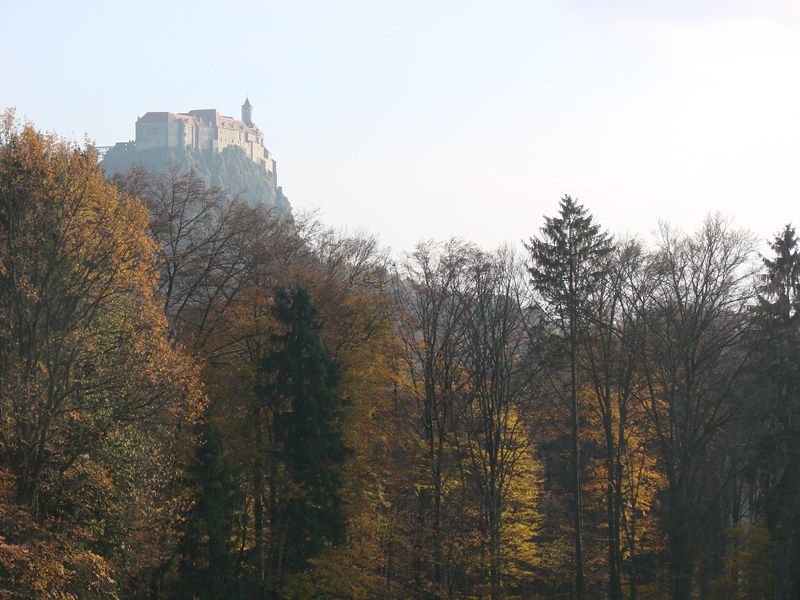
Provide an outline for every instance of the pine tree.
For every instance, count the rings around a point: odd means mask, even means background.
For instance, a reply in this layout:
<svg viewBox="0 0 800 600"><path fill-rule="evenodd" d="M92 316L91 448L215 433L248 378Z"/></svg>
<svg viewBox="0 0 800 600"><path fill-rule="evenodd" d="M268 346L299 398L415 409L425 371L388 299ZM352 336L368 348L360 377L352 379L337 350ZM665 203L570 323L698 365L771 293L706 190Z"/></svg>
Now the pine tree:
<svg viewBox="0 0 800 600"><path fill-rule="evenodd" d="M578 409L577 355L585 303L592 289L604 275L601 259L612 251L612 244L608 235L600 229L586 209L567 194L560 200L559 216L546 218L539 237L532 238L526 246L530 253L531 263L529 270L531 282L539 294L547 313L564 336L570 363L571 450L572 454L574 509L575 576L575 591L577 600L583 600L585 593L583 566L581 472Z"/></svg>
<svg viewBox="0 0 800 600"><path fill-rule="evenodd" d="M273 411L272 427L274 456L288 479L272 508L273 540L283 540L277 550L273 548L272 566L290 573L306 568L309 559L319 555L325 546L342 542L345 536L345 522L340 491L341 485L341 468L350 452L344 442L341 424L345 401L336 393L341 377L340 367L332 358L320 336L322 325L308 289L299 285L277 291L273 313L283 331L271 338L274 350L263 360L262 369L267 382L260 390L264 401Z"/></svg>

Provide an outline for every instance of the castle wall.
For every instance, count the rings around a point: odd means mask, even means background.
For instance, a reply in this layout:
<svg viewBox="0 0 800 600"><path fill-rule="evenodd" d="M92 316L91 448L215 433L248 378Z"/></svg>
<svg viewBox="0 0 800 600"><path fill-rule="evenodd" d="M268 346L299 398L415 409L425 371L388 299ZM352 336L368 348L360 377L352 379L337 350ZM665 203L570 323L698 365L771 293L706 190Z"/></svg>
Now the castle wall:
<svg viewBox="0 0 800 600"><path fill-rule="evenodd" d="M136 145L138 149L145 150L155 148L168 146L168 136L167 123L149 122L144 122L140 119L136 124Z"/></svg>
<svg viewBox="0 0 800 600"><path fill-rule="evenodd" d="M248 158L270 173L275 173L275 164L269 152L265 149L263 135L255 126L251 127L238 120L222 116L214 109L206 109L177 114L164 112L150 112L139 118L136 123L136 149L188 147L203 151L222 152L226 147L235 146L242 148Z"/></svg>
<svg viewBox="0 0 800 600"><path fill-rule="evenodd" d="M167 147L181 147L185 145L185 124L181 121L174 121L167 124Z"/></svg>
<svg viewBox="0 0 800 600"><path fill-rule="evenodd" d="M212 150L216 137L216 130L210 127L200 126L198 128L198 148L204 151Z"/></svg>

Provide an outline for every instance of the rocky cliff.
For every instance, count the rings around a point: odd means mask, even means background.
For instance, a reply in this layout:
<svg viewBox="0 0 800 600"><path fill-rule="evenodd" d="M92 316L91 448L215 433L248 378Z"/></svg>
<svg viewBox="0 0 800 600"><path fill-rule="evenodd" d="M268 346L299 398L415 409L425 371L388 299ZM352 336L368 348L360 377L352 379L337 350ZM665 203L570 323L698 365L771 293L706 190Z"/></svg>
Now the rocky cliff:
<svg viewBox="0 0 800 600"><path fill-rule="evenodd" d="M218 153L200 151L189 148L156 148L145 150L136 150L134 144L118 144L107 152L102 163L106 176L126 171L137 164L155 172L165 172L174 166L183 171L191 169L205 178L209 182L252 204L263 204L284 215L291 215L291 206L278 185L276 174L270 173L250 160L241 148L229 147Z"/></svg>

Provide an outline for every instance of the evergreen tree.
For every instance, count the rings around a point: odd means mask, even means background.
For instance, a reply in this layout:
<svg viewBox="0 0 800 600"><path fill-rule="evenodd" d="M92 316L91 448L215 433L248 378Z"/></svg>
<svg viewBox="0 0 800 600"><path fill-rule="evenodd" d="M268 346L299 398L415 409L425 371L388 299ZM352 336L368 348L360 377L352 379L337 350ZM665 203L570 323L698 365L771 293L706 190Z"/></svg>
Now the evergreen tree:
<svg viewBox="0 0 800 600"><path fill-rule="evenodd" d="M765 270L762 274L758 297L759 303L756 311L757 321L774 334L779 331L784 334L794 329L793 324L800 316L800 251L795 231L791 225L786 225L781 233L769 244L774 254L773 258L762 257ZM772 342L778 341L771 337Z"/></svg>
<svg viewBox="0 0 800 600"><path fill-rule="evenodd" d="M559 216L546 217L539 237L532 238L526 246L530 253L531 263L529 270L532 284L540 295L547 313L563 335L569 357L570 371L571 446L573 475L575 566L575 591L577 600L583 600L585 594L583 563L581 473L578 408L577 358L580 332L586 301L593 288L604 275L601 259L612 251L612 244L608 235L599 228L583 205L567 195L560 200Z"/></svg>
<svg viewBox="0 0 800 600"><path fill-rule="evenodd" d="M765 402L759 405L759 412L767 418L758 449L757 464L761 464L766 523L777 542L779 552L780 588L778 596L781 600L800 598L800 341L800 250L794 227L787 225L770 244L774 256L762 258L764 266L755 314L756 344L761 359L758 365L759 386Z"/></svg>
<svg viewBox="0 0 800 600"><path fill-rule="evenodd" d="M218 434L210 423L204 423L200 428L200 441L191 470L191 475L197 488L195 503L189 516L186 534L182 541L182 558L180 567L181 589L185 597L222 599L238 597L234 574L234 555L232 546L233 528L240 499L236 484L223 452L223 446Z"/></svg>
<svg viewBox="0 0 800 600"><path fill-rule="evenodd" d="M280 494L273 490L272 521L272 569L290 573L306 568L309 559L319 555L325 546L342 542L345 536L345 520L342 509L341 486L341 468L350 453L344 442L342 424L344 401L337 393L342 373L320 337L322 325L308 289L299 284L291 289L282 289L277 292L273 314L284 331L272 337L273 351L263 360L262 369L267 382L260 390L264 401L273 411L272 428L273 456L285 474L285 481Z"/></svg>

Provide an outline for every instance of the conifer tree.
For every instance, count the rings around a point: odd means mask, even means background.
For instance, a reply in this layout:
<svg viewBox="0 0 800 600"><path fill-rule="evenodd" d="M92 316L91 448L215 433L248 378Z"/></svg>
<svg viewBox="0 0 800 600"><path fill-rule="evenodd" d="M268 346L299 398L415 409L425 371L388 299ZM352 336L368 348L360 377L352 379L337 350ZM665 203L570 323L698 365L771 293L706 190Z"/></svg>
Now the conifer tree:
<svg viewBox="0 0 800 600"><path fill-rule="evenodd" d="M532 284L539 294L548 316L563 335L569 357L570 375L570 416L574 506L575 579L576 600L583 600L585 593L583 568L581 472L578 407L577 359L579 338L586 300L593 288L604 275L601 259L612 251L612 244L608 235L595 223L585 207L566 194L560 201L559 216L546 217L539 237L532 238L526 246L530 253L531 263L529 269Z"/></svg>
<svg viewBox="0 0 800 600"><path fill-rule="evenodd" d="M784 599L800 597L800 498L800 376L800 335L797 330L800 319L800 250L794 228L787 224L769 245L774 255L762 258L765 270L762 274L757 306L754 312L756 335L755 339L761 361L758 365L758 372L761 376L760 386L765 402L759 404L760 413L766 415L766 424L762 432L758 452L758 463L765 471L763 481L767 482L764 490L766 523L778 543L778 562L781 586L778 597Z"/></svg>
<svg viewBox="0 0 800 600"><path fill-rule="evenodd" d="M322 325L308 289L300 284L290 289L281 289L276 293L274 315L283 331L272 337L273 350L263 361L262 368L267 382L261 389L263 399L273 412L272 426L273 456L286 478L281 491L272 490L273 497L277 498L272 507L272 565L273 571L296 572L306 567L309 559L319 555L326 545L344 541L345 527L341 494L341 467L351 452L344 442L341 420L345 401L336 393L341 377L340 367L332 358L320 335ZM276 576L273 572L273 593Z"/></svg>
<svg viewBox="0 0 800 600"><path fill-rule="evenodd" d="M188 520L187 532L182 541L182 557L180 569L182 591L190 598L238 598L234 584L234 552L232 547L233 531L239 495L231 470L223 453L223 446L219 436L211 423L204 423L200 428L200 441L191 470L191 475L197 487L196 500Z"/></svg>

